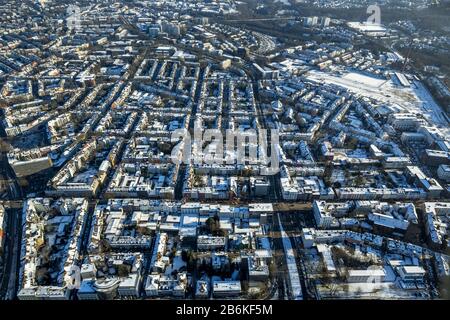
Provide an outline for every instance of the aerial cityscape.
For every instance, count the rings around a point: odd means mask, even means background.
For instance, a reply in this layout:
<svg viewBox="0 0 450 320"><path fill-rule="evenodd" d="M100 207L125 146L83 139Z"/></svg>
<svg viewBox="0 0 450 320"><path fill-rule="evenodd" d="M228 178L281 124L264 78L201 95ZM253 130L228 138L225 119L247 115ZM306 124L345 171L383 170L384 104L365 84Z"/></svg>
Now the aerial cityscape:
<svg viewBox="0 0 450 320"><path fill-rule="evenodd" d="M0 0L0 300L324 300L347 299L384 300L450 300L450 0L76 0Z"/></svg>

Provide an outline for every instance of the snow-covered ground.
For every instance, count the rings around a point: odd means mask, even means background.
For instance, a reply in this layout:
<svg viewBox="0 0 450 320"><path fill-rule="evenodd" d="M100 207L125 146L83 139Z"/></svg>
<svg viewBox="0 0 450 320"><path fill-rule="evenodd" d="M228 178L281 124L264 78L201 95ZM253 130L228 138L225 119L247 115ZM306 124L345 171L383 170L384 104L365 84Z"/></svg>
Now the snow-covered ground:
<svg viewBox="0 0 450 320"><path fill-rule="evenodd" d="M359 73L354 72L350 72L343 76L343 78L351 81L354 82L373 87L379 87L384 84L387 81L379 78L373 77L372 77Z"/></svg>
<svg viewBox="0 0 450 320"><path fill-rule="evenodd" d="M178 255L174 257L173 262L172 264L168 265L165 271L165 275L169 276L175 270L180 270L180 268L185 267L187 266L186 262L183 261L181 257L181 255Z"/></svg>
<svg viewBox="0 0 450 320"><path fill-rule="evenodd" d="M401 289L395 286L395 284L391 282L384 282L380 283L348 283L344 285L336 285L332 290L332 297L344 299L418 299L414 294L417 291L410 291ZM319 286L319 291L324 299L330 295L329 289L324 288Z"/></svg>
<svg viewBox="0 0 450 320"><path fill-rule="evenodd" d="M343 87L355 94L371 98L388 105L397 105L406 112L412 112L423 115L430 123L442 127L444 132L450 133L448 128L450 127L448 122L444 115L442 110L439 105L435 102L431 95L421 82L417 81L413 81L410 87L404 87L396 83L391 79L385 80L360 73L350 72L343 75L325 73L317 70L311 70L306 75L307 79L320 83L332 84Z"/></svg>
<svg viewBox="0 0 450 320"><path fill-rule="evenodd" d="M449 123L445 117L443 112L441 108L434 100L430 93L420 81L414 81L415 86L413 90L422 105L422 108L429 113L434 115L438 121L435 125L442 125L443 127L448 129Z"/></svg>
<svg viewBox="0 0 450 320"><path fill-rule="evenodd" d="M349 21L348 26L359 31L364 32L386 32L386 28L380 24L371 23L363 22L350 22Z"/></svg>
<svg viewBox="0 0 450 320"><path fill-rule="evenodd" d="M319 285L318 288L322 298L331 298L329 297L344 299L423 299L427 297L426 290L415 289L409 290L402 289L399 283L399 279L390 265L385 265L384 268L386 275L383 281L373 281L354 283L345 282L343 283L335 283L330 286L323 286Z"/></svg>

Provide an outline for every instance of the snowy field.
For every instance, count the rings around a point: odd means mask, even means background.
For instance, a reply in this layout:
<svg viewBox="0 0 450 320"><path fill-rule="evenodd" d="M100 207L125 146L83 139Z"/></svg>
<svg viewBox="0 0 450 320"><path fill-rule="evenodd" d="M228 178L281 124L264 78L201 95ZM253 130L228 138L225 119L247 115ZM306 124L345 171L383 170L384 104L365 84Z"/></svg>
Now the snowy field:
<svg viewBox="0 0 450 320"><path fill-rule="evenodd" d="M288 1L290 0L275 0L274 3L281 3L285 5L289 6L292 4Z"/></svg>
<svg viewBox="0 0 450 320"><path fill-rule="evenodd" d="M384 80L359 73L354 72L343 75L334 75L315 70L311 70L306 75L307 79L320 83L333 84L347 89L354 94L371 98L388 105L396 105L406 112L412 112L422 114L430 123L442 127L444 132L450 135L449 123L445 117L441 108L434 100L431 95L421 82L417 81L412 82L410 87L404 87L394 83L392 79L388 80Z"/></svg>
<svg viewBox="0 0 450 320"><path fill-rule="evenodd" d="M384 33L387 31L386 28L379 24L368 23L364 22L363 23L359 22L349 22L347 25L351 28L352 28L361 32L372 33Z"/></svg>
<svg viewBox="0 0 450 320"><path fill-rule="evenodd" d="M343 79L347 80L364 85L374 87L379 87L384 84L387 81L385 80L361 74L359 73L351 72L342 77L344 78Z"/></svg>
<svg viewBox="0 0 450 320"><path fill-rule="evenodd" d="M361 31L381 31L386 31L386 28L379 24L362 22L349 22L348 25L353 28L357 29Z"/></svg>

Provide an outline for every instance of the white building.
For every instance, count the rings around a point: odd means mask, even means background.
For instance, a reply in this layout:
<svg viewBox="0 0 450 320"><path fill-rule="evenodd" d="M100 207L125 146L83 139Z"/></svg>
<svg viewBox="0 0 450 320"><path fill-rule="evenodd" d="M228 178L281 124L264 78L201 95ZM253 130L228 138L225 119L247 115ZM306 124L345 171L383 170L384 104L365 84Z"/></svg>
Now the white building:
<svg viewBox="0 0 450 320"><path fill-rule="evenodd" d="M425 271L422 267L418 266L402 266L397 269L397 270L402 280L406 282L415 281L422 281L424 276L426 272Z"/></svg>
<svg viewBox="0 0 450 320"><path fill-rule="evenodd" d="M153 275L151 274L152 275L148 275L145 286L145 290L146 296L151 297L158 296L159 282L160 275L158 274Z"/></svg>
<svg viewBox="0 0 450 320"><path fill-rule="evenodd" d="M220 281L214 280L212 288L213 294L215 298L223 298L227 297L238 296L241 292L241 285L240 281Z"/></svg>
<svg viewBox="0 0 450 320"><path fill-rule="evenodd" d="M81 268L80 274L82 279L92 279L96 277L96 268L94 264L83 264Z"/></svg>
<svg viewBox="0 0 450 320"><path fill-rule="evenodd" d="M250 283L255 282L264 282L264 283L268 280L269 274L269 268L265 260L264 259L256 258L258 257L249 256L247 260L248 262L249 279Z"/></svg>
<svg viewBox="0 0 450 320"><path fill-rule="evenodd" d="M222 249L225 247L226 243L226 238L224 237L200 235L202 236L198 236L197 241L197 246L198 250L211 250Z"/></svg>
<svg viewBox="0 0 450 320"><path fill-rule="evenodd" d="M34 287L29 287L21 289L18 293L17 296L19 300L68 300L70 295L70 291L65 288L53 286L36 286Z"/></svg>
<svg viewBox="0 0 450 320"><path fill-rule="evenodd" d="M139 297L139 293L140 275L139 273L132 273L126 278L122 279L120 283L118 288L118 292L121 297Z"/></svg>
<svg viewBox="0 0 450 320"><path fill-rule="evenodd" d="M305 249L306 248L310 248L314 245L314 241L315 229L311 228L303 228L302 231L302 241Z"/></svg>
<svg viewBox="0 0 450 320"><path fill-rule="evenodd" d="M386 274L385 270L382 268L374 268L372 269L370 268L366 270L348 270L348 282L352 283L377 282L383 282L385 278Z"/></svg>
<svg viewBox="0 0 450 320"><path fill-rule="evenodd" d="M438 167L437 174L439 178L447 182L450 182L450 165L447 165L443 164Z"/></svg>
<svg viewBox="0 0 450 320"><path fill-rule="evenodd" d="M317 201L317 200L313 202L313 211L315 220L318 227L327 228L331 227L334 222L337 222L335 217L339 217L342 214L346 214L349 210L349 205L347 202L343 203L329 203L325 201Z"/></svg>

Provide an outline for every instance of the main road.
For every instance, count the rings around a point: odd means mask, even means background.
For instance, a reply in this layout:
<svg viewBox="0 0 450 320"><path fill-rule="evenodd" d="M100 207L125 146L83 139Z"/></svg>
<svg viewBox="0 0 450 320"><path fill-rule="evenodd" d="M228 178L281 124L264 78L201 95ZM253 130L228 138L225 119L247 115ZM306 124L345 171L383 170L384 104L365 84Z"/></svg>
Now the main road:
<svg viewBox="0 0 450 320"><path fill-rule="evenodd" d="M17 286L18 286L18 279L20 260L20 249L22 230L21 226L22 220L22 213L21 209L9 208L6 211L5 242L4 257L3 268L0 281L0 298L10 300L15 298ZM1 149L0 156L0 171L7 181L8 185L7 191L8 195L8 200L23 200L23 194L14 171L9 164L7 159L6 152ZM4 140L6 135L2 124L0 124L0 139Z"/></svg>

